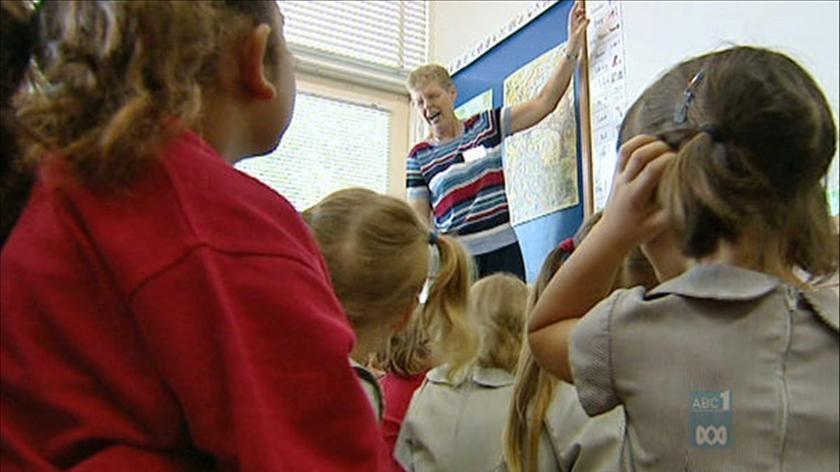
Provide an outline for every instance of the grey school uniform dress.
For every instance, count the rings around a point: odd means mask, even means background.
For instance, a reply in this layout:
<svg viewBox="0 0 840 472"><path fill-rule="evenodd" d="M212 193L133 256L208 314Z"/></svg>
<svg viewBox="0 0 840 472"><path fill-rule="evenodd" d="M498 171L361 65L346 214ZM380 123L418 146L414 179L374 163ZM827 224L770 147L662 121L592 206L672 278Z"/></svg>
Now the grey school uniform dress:
<svg viewBox="0 0 840 472"><path fill-rule="evenodd" d="M539 468L539 472L587 472L591 471L606 472L617 472L619 468L619 455L624 429L624 411L620 406L590 419L581 407L574 386L564 382L558 382L555 397L547 412L544 422L544 441L541 445L540 456L549 455L547 463Z"/></svg>
<svg viewBox="0 0 840 472"><path fill-rule="evenodd" d="M643 289L620 290L602 302L581 320L571 337L570 359L581 404L589 414L599 414L622 404L626 412L626 429L622 451L622 470L667 471L766 471L821 472L839 470L838 447L840 420L838 413L840 341L838 333L838 295L830 290L802 291L763 273L722 265L701 265L645 294Z"/></svg>
<svg viewBox="0 0 840 472"><path fill-rule="evenodd" d="M553 400L544 418L537 461L537 472L619 472L619 457L624 428L624 417L623 408L619 406L606 413L590 418L580 405L575 387L565 382L558 382ZM527 455L530 446L527 437L522 451L525 470L530 470ZM510 470L504 460L497 471L504 472Z"/></svg>
<svg viewBox="0 0 840 472"><path fill-rule="evenodd" d="M446 379L447 367L438 367L428 372L424 384L415 392L400 431L394 454L399 463L409 472L487 472L496 469L502 455L502 436L507 420L514 380L512 375L502 369L474 368L462 382L452 382Z"/></svg>

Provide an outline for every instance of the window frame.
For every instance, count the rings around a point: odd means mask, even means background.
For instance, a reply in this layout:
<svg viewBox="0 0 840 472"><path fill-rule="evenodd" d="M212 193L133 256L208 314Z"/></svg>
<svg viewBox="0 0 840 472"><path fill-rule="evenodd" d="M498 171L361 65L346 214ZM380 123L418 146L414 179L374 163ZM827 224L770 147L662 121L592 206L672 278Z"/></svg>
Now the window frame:
<svg viewBox="0 0 840 472"><path fill-rule="evenodd" d="M410 108L407 96L324 77L320 77L303 73L296 73L297 93L303 93L366 107L374 107L389 111L391 115L389 145L387 162L388 170L386 178L386 193L401 198L405 198L405 158L409 149ZM283 195L283 189L277 189Z"/></svg>

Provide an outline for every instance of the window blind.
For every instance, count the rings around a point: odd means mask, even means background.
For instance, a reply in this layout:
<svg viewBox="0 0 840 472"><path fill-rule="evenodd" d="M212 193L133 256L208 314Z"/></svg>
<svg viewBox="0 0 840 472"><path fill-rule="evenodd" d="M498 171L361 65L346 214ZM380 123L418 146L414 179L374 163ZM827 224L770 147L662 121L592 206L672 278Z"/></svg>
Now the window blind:
<svg viewBox="0 0 840 472"><path fill-rule="evenodd" d="M292 46L297 45L367 64L372 64L397 72L408 71L427 62L428 0L384 0L372 1L350 0L276 0L286 18L285 37Z"/></svg>
<svg viewBox="0 0 840 472"><path fill-rule="evenodd" d="M294 117L278 148L270 154L243 160L236 164L236 168L256 178L283 195L301 212L335 190L355 186L364 187L382 193L387 192L391 125L391 111L371 106L357 104L307 93L299 92L296 98Z"/></svg>

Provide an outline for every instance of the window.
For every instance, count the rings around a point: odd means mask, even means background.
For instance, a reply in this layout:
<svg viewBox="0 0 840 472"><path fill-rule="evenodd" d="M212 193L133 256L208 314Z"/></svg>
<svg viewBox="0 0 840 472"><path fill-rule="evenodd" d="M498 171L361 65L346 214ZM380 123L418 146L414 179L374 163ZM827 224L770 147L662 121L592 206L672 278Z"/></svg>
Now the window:
<svg viewBox="0 0 840 472"><path fill-rule="evenodd" d="M404 197L404 165L408 135L408 103L404 98L381 92L366 91L359 87L345 85L341 92L324 78L304 78L298 76L298 91L293 119L278 148L270 154L243 160L236 164L236 168L256 178L282 194L301 212L335 190L356 186Z"/></svg>
<svg viewBox="0 0 840 472"><path fill-rule="evenodd" d="M291 50L297 58L296 74L299 92L292 122L277 149L268 155L256 157L237 163L237 168L257 178L287 197L298 210L303 210L337 189L358 186L405 198L405 165L411 121L404 83L407 72L427 60L428 0L342 1L296 0L276 0L286 19L284 31Z"/></svg>
<svg viewBox="0 0 840 472"><path fill-rule="evenodd" d="M335 1L309 0L277 0L286 18L285 36L296 55L301 55L299 48L312 49L335 56L398 72L408 71L426 62L427 56L427 38L428 2L424 0Z"/></svg>

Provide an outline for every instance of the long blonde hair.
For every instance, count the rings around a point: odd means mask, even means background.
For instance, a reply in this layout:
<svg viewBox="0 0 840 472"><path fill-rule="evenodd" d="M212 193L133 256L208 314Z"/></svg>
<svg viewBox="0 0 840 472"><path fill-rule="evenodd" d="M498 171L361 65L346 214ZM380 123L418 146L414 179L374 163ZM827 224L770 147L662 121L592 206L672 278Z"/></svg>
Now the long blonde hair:
<svg viewBox="0 0 840 472"><path fill-rule="evenodd" d="M509 472L524 472L526 462L528 465L528 472L536 472L539 449L539 439L543 426L543 419L554 397L557 380L540 368L530 350L527 339L527 329L523 329L523 342L516 369L516 381L509 412L508 422L504 435L504 455ZM528 311L532 310L540 296L547 286L553 276L571 254L572 249L562 246L556 248L547 256L527 302ZM528 443L527 455L523 455L523 446ZM522 459L527 456L527 461Z"/></svg>
<svg viewBox="0 0 840 472"><path fill-rule="evenodd" d="M527 340L527 328L523 334L524 340L516 369L516 382L509 412L508 422L504 435L504 452L506 464L511 472L524 472L527 463L527 472L536 472L538 464L539 448L544 419L554 398L558 380L546 372L539 366L530 350ZM530 312L554 275L571 255L575 246L579 245L603 215L597 211L585 220L574 236L572 245L562 245L554 249L546 258L528 300L527 307ZM656 284L656 279L652 278L653 268L637 247L625 260L616 277L613 288L641 285L650 288ZM528 450L523 452L523 447L528 444Z"/></svg>
<svg viewBox="0 0 840 472"><path fill-rule="evenodd" d="M514 373L522 343L521 333L525 322L528 294L528 286L517 277L510 274L496 273L481 279L472 286L470 293L470 310L472 319L476 320L481 332L480 351L476 362L479 367L502 369Z"/></svg>
<svg viewBox="0 0 840 472"><path fill-rule="evenodd" d="M431 276L429 295L423 309L429 321L434 357L449 364L453 376L460 372L474 356L477 349L477 337L467 317L467 302L472 270L469 257L459 242L444 236L435 237L407 203L399 199L359 187L334 192L304 212L303 216L313 230L329 267L336 293L354 326L377 324L407 312L416 300L427 279ZM429 274L430 260L438 257L439 265L436 273ZM438 256L431 256L435 248Z"/></svg>
<svg viewBox="0 0 840 472"><path fill-rule="evenodd" d="M81 181L88 185L112 189L126 185L143 169L160 158L158 150L175 130L170 124L174 118L183 126L195 129L202 111L203 96L214 91L221 56L254 26L262 22L273 26L267 57L269 63L277 63L276 38L277 6L272 2L248 1L219 1L133 0L129 1L43 1L38 16L38 39L34 51L34 61L42 79L19 102L18 117L29 138L26 160L32 168L48 154L61 156Z"/></svg>

